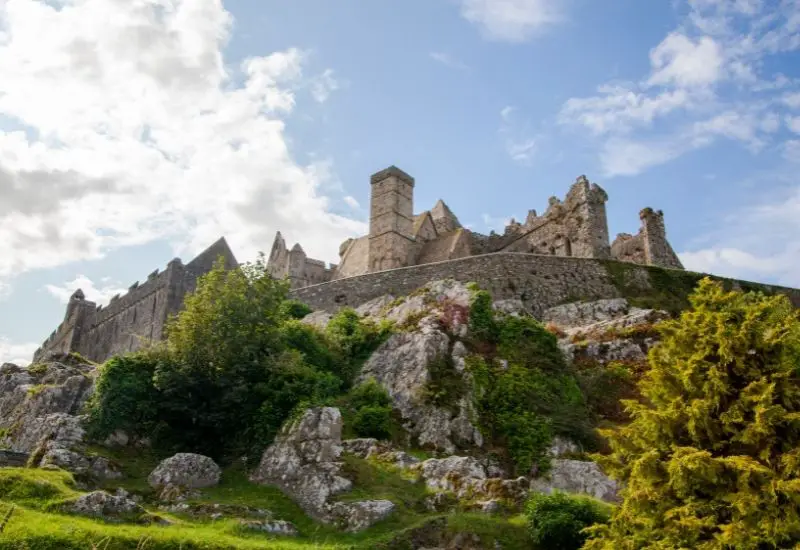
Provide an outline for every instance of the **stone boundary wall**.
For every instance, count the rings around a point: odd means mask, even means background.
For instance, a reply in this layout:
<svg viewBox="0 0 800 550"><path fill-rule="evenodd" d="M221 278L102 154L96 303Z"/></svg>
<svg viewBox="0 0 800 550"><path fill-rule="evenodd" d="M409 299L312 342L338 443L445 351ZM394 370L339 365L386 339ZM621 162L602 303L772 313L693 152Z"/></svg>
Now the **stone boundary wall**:
<svg viewBox="0 0 800 550"><path fill-rule="evenodd" d="M369 300L388 294L396 296L406 295L432 281L446 279L454 279L465 283L474 282L491 293L495 299L520 299L534 315L541 314L544 309L570 301L625 297L632 291L644 294L652 290L651 275L653 269L684 282L687 277L702 278L703 274L598 259L500 252L355 276L293 290L290 295L317 310L335 311L343 307L355 307ZM787 294L796 306L800 307L800 290L740 281L711 276L715 279L730 282L733 286L751 289L755 287L771 292ZM622 290L619 279L609 269L613 264L624 270L626 282Z"/></svg>

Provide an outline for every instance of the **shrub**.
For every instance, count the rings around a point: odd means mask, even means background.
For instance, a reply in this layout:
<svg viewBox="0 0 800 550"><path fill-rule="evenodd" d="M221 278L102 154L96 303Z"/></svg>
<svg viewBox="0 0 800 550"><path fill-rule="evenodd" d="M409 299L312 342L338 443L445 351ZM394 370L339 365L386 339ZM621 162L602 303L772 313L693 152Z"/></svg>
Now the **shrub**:
<svg viewBox="0 0 800 550"><path fill-rule="evenodd" d="M380 406L368 406L358 409L353 419L353 430L356 436L380 439L388 439L391 435L392 411L390 407Z"/></svg>
<svg viewBox="0 0 800 550"><path fill-rule="evenodd" d="M587 497L573 496L557 492L551 495L539 494L532 494L526 504L526 514L530 536L536 548L546 548L550 550L577 550L582 547L588 536L583 530L595 524L602 524L607 522L610 514L610 506Z"/></svg>
<svg viewBox="0 0 800 550"><path fill-rule="evenodd" d="M378 439L389 439L392 434L393 420L392 415L391 398L386 390L373 377L355 387L343 398L337 403L342 410L346 430L350 431L357 437L372 437Z"/></svg>
<svg viewBox="0 0 800 550"><path fill-rule="evenodd" d="M481 290L476 290L472 287L473 296L470 306L468 328L473 338L479 341L489 343L496 343L498 328L495 322L491 295L487 291Z"/></svg>
<svg viewBox="0 0 800 550"><path fill-rule="evenodd" d="M325 333L328 343L340 352L342 356L349 364L350 379L345 380L349 384L362 365L372 353L388 336L391 332L391 325L387 323L376 324L370 320L364 320L351 308L344 308L331 318L326 327Z"/></svg>
<svg viewBox="0 0 800 550"><path fill-rule="evenodd" d="M103 439L119 428L133 435L150 435L158 419L160 402L160 396L153 383L154 374L159 363L166 359L165 355L154 352L144 352L110 359L100 368L94 391L87 404L88 418L88 434L95 439Z"/></svg>
<svg viewBox="0 0 800 550"><path fill-rule="evenodd" d="M433 358L427 365L428 377L423 387L421 397L423 402L438 407L449 409L456 407L458 402L468 391L467 383L463 376L455 369L452 354L446 353Z"/></svg>
<svg viewBox="0 0 800 550"><path fill-rule="evenodd" d="M304 303L297 300L287 300L282 303L281 310L286 317L293 319L301 319L305 317L313 311L309 306Z"/></svg>

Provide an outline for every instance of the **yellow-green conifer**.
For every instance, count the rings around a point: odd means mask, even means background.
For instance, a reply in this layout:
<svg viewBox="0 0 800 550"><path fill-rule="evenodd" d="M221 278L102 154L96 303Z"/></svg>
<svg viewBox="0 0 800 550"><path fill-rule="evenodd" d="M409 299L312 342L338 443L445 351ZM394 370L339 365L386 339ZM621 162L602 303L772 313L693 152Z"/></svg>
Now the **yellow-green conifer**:
<svg viewBox="0 0 800 550"><path fill-rule="evenodd" d="M624 403L633 420L626 426L605 433L613 453L599 460L608 473L622 482L621 501L609 525L593 527L593 537L583 547L588 550L688 549L699 550L758 550L800 548L800 319L787 297L725 291L720 284L705 278L691 298L692 309L661 325L662 341L649 352L650 371L640 384L643 401Z"/></svg>

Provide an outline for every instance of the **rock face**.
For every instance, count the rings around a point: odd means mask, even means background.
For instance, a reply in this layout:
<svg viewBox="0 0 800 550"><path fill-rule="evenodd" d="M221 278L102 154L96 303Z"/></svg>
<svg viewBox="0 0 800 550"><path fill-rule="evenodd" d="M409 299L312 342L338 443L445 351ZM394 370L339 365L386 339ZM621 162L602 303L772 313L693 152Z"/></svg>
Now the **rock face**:
<svg viewBox="0 0 800 550"><path fill-rule="evenodd" d="M351 488L353 483L339 475L342 465L339 459L342 451L341 442L342 419L339 409L326 407L307 410L300 419L287 425L282 432L263 454L260 464L251 476L253 482L277 486L300 505L309 515L321 521L329 520L328 499Z"/></svg>
<svg viewBox="0 0 800 550"><path fill-rule="evenodd" d="M352 488L352 482L341 475L342 463L340 459L343 448L341 439L342 425L341 413L337 408L324 407L306 410L302 417L287 424L273 443L264 453L260 463L250 478L252 482L277 486L300 506L308 515L322 522L341 524L346 530L355 531L363 529L384 518L394 510L394 504L388 501L331 502L332 498ZM364 440L353 446L358 449L370 446L370 440Z"/></svg>
<svg viewBox="0 0 800 550"><path fill-rule="evenodd" d="M601 500L612 502L617 500L618 487L616 482L605 475L596 463L573 460L555 459L552 463L551 472L546 476L532 480L531 489L538 492L550 493L556 490L571 493L586 494Z"/></svg>
<svg viewBox="0 0 800 550"><path fill-rule="evenodd" d="M371 356L362 368L360 381L373 377L386 388L393 401L393 405L401 414L406 429L420 444L447 453L453 453L460 446L483 446L482 434L470 420L474 415L471 401L465 396L448 409L433 406L423 402L420 396L429 378L428 366L435 360L452 355L454 364L463 368L463 345L456 339L466 334L467 313L472 294L463 284L452 281L439 281L430 284L405 300L388 308L384 313L386 318L394 321L406 330L394 334Z"/></svg>
<svg viewBox="0 0 800 550"><path fill-rule="evenodd" d="M47 443L67 448L79 442L84 435L77 416L93 388L94 367L80 364L71 359L69 363L54 362L37 365L24 369L12 364L4 364L0 369L0 429L7 430L0 444L13 451L30 453Z"/></svg>
<svg viewBox="0 0 800 550"><path fill-rule="evenodd" d="M198 489L218 485L221 475L221 469L210 457L191 453L179 453L162 461L151 473L148 478L148 483L153 487L159 489L169 486L174 486L186 489Z"/></svg>
<svg viewBox="0 0 800 550"><path fill-rule="evenodd" d="M546 323L553 323L563 328L584 326L628 315L632 308L624 298L615 298L585 302L577 302L560 305L545 310L542 316L542 321Z"/></svg>

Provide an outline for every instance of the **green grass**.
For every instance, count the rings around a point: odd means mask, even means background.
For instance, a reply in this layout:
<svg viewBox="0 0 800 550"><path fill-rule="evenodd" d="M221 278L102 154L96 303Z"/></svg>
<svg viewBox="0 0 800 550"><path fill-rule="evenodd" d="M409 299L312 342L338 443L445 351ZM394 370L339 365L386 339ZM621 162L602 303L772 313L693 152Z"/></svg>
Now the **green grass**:
<svg viewBox="0 0 800 550"><path fill-rule="evenodd" d="M275 518L292 522L301 534L297 537L280 537L242 530L236 518L213 521L167 514L153 508L149 511L174 522L170 526L109 523L99 520L57 513L60 504L81 494L71 474L60 471L20 468L0 468L0 516L5 515L12 505L16 506L4 532L0 534L0 549L39 550L59 549L104 550L141 549L145 550L238 549L333 550L406 549L416 532L434 519L446 517L448 533L469 532L478 535L489 549L496 540L506 550L523 550L531 548L526 538L524 524L519 517L491 517L481 514L457 512L444 516L425 512L422 503L427 493L423 484L392 466L346 455L344 471L355 482L353 491L339 497L344 501L368 499L389 499L397 505L395 513L386 520L361 533L347 534L309 519L296 504L277 489L250 483L242 467L226 468L219 485L202 491L194 503L214 503L270 510ZM129 487L141 487L157 458L145 452L117 453L112 458L122 461L123 471L144 476L124 483Z"/></svg>

